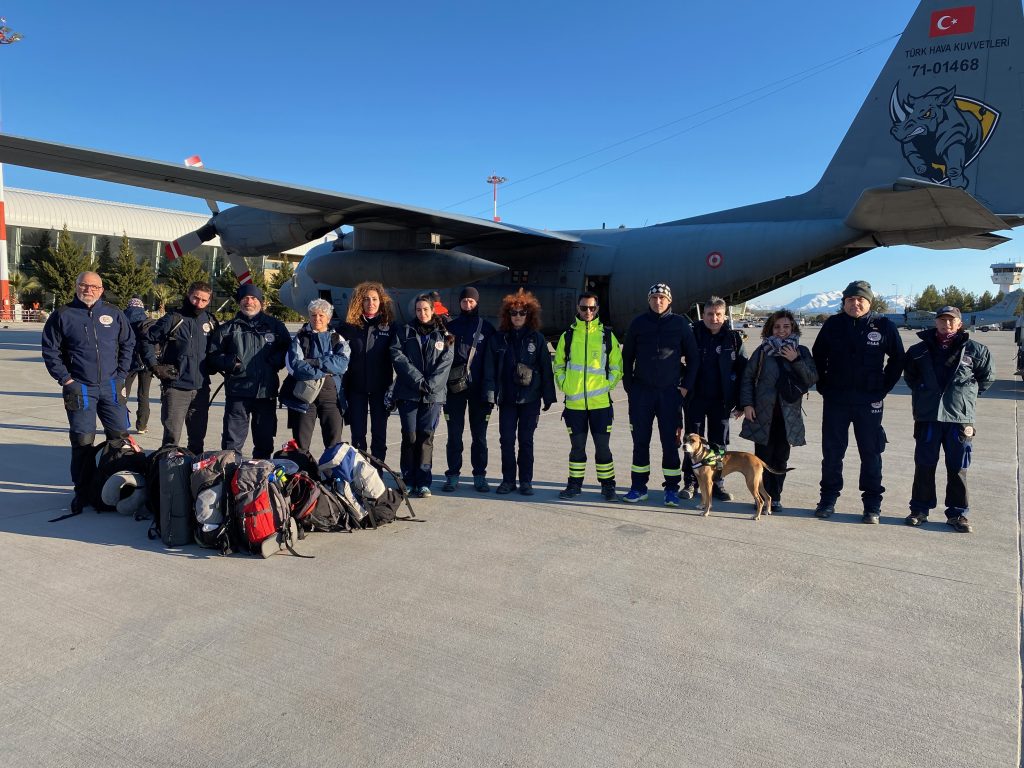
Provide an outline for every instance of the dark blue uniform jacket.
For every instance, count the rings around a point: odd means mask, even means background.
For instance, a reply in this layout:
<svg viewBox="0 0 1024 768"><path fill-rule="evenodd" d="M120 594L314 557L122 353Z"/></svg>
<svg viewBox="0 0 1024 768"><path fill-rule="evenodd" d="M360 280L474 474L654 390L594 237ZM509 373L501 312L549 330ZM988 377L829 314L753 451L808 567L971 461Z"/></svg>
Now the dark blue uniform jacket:
<svg viewBox="0 0 1024 768"><path fill-rule="evenodd" d="M651 310L634 319L626 333L622 351L623 361L623 385L628 393L635 380L655 388L681 387L692 390L696 381L698 369L698 352L690 322L686 317L668 311L659 315ZM681 357L685 357L687 364L684 371Z"/></svg>
<svg viewBox="0 0 1024 768"><path fill-rule="evenodd" d="M186 390L198 390L209 386L210 376L206 363L206 357L210 337L217 325L215 319L205 310L197 312L192 304L187 302L179 309L167 313L154 324L145 335L142 346L142 357L147 367L152 368L159 363L174 365L178 371L178 377L168 385L172 388ZM155 345L162 345L162 352L158 361Z"/></svg>
<svg viewBox="0 0 1024 768"><path fill-rule="evenodd" d="M49 374L61 385L71 379L89 386L98 386L113 379L123 381L130 370L134 345L134 335L128 320L119 308L101 300L89 308L77 298L51 314L44 327L42 335L42 355Z"/></svg>
<svg viewBox="0 0 1024 768"><path fill-rule="evenodd" d="M211 370L225 373L225 395L235 398L276 398L279 390L279 371L284 367L285 359L292 338L282 322L262 312L250 319L240 312L232 320L218 327L212 336L207 363ZM235 371L236 364L240 364L240 369Z"/></svg>
<svg viewBox="0 0 1024 768"><path fill-rule="evenodd" d="M817 388L821 396L834 398L834 402L848 404L866 404L882 401L899 380L903 369L905 354L903 344L896 327L889 319L872 312L860 318L852 318L843 311L828 318L822 327L812 347L812 354L819 376Z"/></svg>

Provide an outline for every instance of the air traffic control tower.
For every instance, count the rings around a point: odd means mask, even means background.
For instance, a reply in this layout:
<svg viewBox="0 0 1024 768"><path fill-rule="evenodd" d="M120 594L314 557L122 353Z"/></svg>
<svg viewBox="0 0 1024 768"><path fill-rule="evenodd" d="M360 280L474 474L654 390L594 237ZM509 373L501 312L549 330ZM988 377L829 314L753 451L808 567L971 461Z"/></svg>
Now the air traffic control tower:
<svg viewBox="0 0 1024 768"><path fill-rule="evenodd" d="M997 285L1005 297L1013 291L1017 290L1021 283L1022 272L1024 272L1024 264L1018 263L1007 262L991 264L992 274L992 282Z"/></svg>

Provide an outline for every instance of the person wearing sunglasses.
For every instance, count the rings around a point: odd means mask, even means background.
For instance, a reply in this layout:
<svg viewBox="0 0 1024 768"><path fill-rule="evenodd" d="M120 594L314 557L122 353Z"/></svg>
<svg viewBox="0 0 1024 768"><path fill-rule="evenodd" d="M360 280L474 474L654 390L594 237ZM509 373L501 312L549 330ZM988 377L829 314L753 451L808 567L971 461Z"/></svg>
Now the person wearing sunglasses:
<svg viewBox="0 0 1024 768"><path fill-rule="evenodd" d="M75 493L70 506L70 515L80 514L88 503L88 493L95 467L93 446L98 415L108 440L127 438L130 425L124 390L125 381L132 364L135 336L127 319L119 308L102 300L103 283L98 273L82 272L76 279L74 299L51 314L44 327L42 335L42 356L48 372L61 386L70 429L71 458L70 471Z"/></svg>
<svg viewBox="0 0 1024 768"><path fill-rule="evenodd" d="M586 467L586 441L588 432L594 437L596 470L602 495L606 501L617 501L614 464L610 446L613 412L610 394L622 377L623 369L621 347L610 327L604 326L598 316L599 304L596 294L587 292L580 295L577 304L577 319L559 339L553 365L556 384L565 397L565 408L562 415L570 435L571 444L567 487L558 494L563 499L572 499L581 493Z"/></svg>
<svg viewBox="0 0 1024 768"><path fill-rule="evenodd" d="M677 431L682 425L683 398L693 388L697 375L698 348L690 322L686 317L672 312L672 295L670 287L664 283L656 283L648 289L649 311L635 318L626 333L623 349L623 385L628 395L629 417L633 443L630 489L622 499L630 504L647 500L650 475L650 446L656 417L662 450L662 468L665 506L680 506L680 484L682 473L676 438ZM682 362L684 357L687 363L684 373Z"/></svg>
<svg viewBox="0 0 1024 768"><path fill-rule="evenodd" d="M487 402L498 404L502 474L502 480L497 489L497 494L507 494L517 490L517 469L519 493L526 496L533 495L534 435L538 425L542 400L544 412L549 410L556 398L550 354L546 340L539 331L541 307L533 293L519 289L516 293L505 296L499 315L499 330L491 337L487 347L484 369L484 397ZM520 451L516 456L516 440Z"/></svg>

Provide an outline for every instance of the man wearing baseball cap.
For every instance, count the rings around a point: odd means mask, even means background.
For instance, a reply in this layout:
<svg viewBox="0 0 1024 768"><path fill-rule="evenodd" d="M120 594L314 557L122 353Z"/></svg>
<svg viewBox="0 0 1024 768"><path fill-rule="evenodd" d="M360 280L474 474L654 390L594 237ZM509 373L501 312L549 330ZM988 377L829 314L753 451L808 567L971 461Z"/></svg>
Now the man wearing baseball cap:
<svg viewBox="0 0 1024 768"><path fill-rule="evenodd" d="M852 424L861 462L859 481L863 505L862 523L878 525L884 488L882 482L882 459L886 438L882 423L884 399L898 381L902 372L905 353L897 328L890 320L871 311L873 292L867 281L852 281L843 292L842 310L825 321L812 347L812 355L819 374L817 389L823 400L822 441L822 471L819 502L815 511L817 518L826 519L833 514L843 486L843 462L849 439L849 429Z"/></svg>
<svg viewBox="0 0 1024 768"><path fill-rule="evenodd" d="M273 451L277 424L276 401L279 389L279 371L284 367L286 355L290 346L290 335L283 323L263 311L264 295L258 286L248 283L239 287L236 296L240 310L233 319L218 327L211 338L207 362L209 370L223 373L225 377L225 409L221 449L242 451L248 434L251 420L253 444L252 457L258 459L269 459Z"/></svg>
<svg viewBox="0 0 1024 768"><path fill-rule="evenodd" d="M662 451L662 466L665 506L679 507L679 488L682 474L675 432L681 427L683 397L693 388L697 375L698 350L689 319L671 311L672 295L670 287L664 283L656 283L648 289L649 310L634 319L626 333L623 348L623 384L628 396L630 425L633 443L630 489L623 498L628 504L647 500L650 474L650 446L655 418L657 418ZM681 361L685 356L687 363L685 375Z"/></svg>
<svg viewBox="0 0 1024 768"><path fill-rule="evenodd" d="M917 527L925 523L931 509L937 506L935 477L940 449L944 452L947 478L944 501L947 524L959 532L971 533L966 475L971 459L977 396L991 385L994 378L989 350L983 345L971 339L962 326L961 311L953 305L938 309L934 329L923 330L917 334L922 340L907 351L904 376L912 394L915 447L915 470L910 503L910 514L905 520L906 524Z"/></svg>

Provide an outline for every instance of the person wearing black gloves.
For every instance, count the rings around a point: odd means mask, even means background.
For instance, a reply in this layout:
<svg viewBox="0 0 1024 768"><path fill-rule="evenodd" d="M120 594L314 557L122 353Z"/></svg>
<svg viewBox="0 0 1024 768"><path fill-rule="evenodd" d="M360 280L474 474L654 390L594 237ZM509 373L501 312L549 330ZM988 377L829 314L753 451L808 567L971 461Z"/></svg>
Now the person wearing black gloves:
<svg viewBox="0 0 1024 768"><path fill-rule="evenodd" d="M414 307L417 319L396 331L390 350L395 372L394 399L398 405L402 434L402 449L401 466L404 480L414 496L422 499L431 495L432 446L434 434L447 393L447 382L453 358L454 337L447 332L442 321L434 315L434 302L427 293L416 297Z"/></svg>
<svg viewBox="0 0 1024 768"><path fill-rule="evenodd" d="M387 422L389 411L385 401L394 377L390 348L394 332L394 312L392 300L379 282L364 282L355 287L347 310L346 321L337 326L337 330L350 345L349 367L342 381L347 405L344 416L351 429L351 444L358 449L366 452L368 424L371 431L370 454L383 462L386 458L387 446Z"/></svg>
<svg viewBox="0 0 1024 768"><path fill-rule="evenodd" d="M205 281L191 283L181 307L166 314L150 327L142 340L142 357L149 371L161 381L161 420L163 427L162 445L180 445L183 426L187 433L187 449L197 455L203 452L208 423L210 392L210 380L205 361L210 337L216 326L216 319L207 311L212 295L212 287Z"/></svg>
<svg viewBox="0 0 1024 768"><path fill-rule="evenodd" d="M212 337L207 361L211 370L225 374L225 410L221 449L242 451L248 434L251 420L253 446L252 457L258 459L269 459L273 452L277 424L276 403L279 387L279 371L284 367L286 355L290 345L290 335L281 321L263 312L263 293L255 284L247 283L240 287L236 295L240 309L233 319L217 328Z"/></svg>
<svg viewBox="0 0 1024 768"><path fill-rule="evenodd" d="M134 382L138 382L137 395L138 405L136 415L136 433L145 434L148 429L148 423L151 411L149 399L153 374L147 369L142 354L142 343L145 332L144 327L148 319L143 302L139 297L133 297L129 301L125 311L125 315L131 326L135 337L135 348L129 373L125 383L125 394L126 400L130 397Z"/></svg>
<svg viewBox="0 0 1024 768"><path fill-rule="evenodd" d="M542 400L544 412L549 410L556 398L551 357L546 340L539 331L541 306L532 293L520 289L517 293L508 295L503 299L498 332L492 336L487 346L484 370L483 395L487 402L498 405L502 470L502 481L496 490L500 495L515 491L518 468L518 490L523 495L533 495L534 435L538 425ZM516 454L517 438L519 447L518 458Z"/></svg>
<svg viewBox="0 0 1024 768"><path fill-rule="evenodd" d="M486 474L488 461L487 428L493 404L485 402L482 395L483 383L484 354L489 340L495 332L494 326L479 315L479 292L473 286L466 286L460 294L460 315L448 323L448 330L455 337L454 358L449 377L447 399L443 411L448 430L446 450L448 467L445 473L446 481L442 490L451 493L458 487L463 461L463 438L467 409L471 436L471 450L470 455L475 491L489 492Z"/></svg>
<svg viewBox="0 0 1024 768"><path fill-rule="evenodd" d="M843 486L843 461L849 438L849 428L852 423L861 461L859 481L863 504L862 523L878 525L884 489L882 485L882 455L887 441L882 424L884 399L902 375L905 352L898 330L890 320L870 310L873 294L870 284L864 281L853 281L844 289L842 310L825 321L812 347L812 356L819 375L817 388L823 399L822 444L822 472L819 502L815 511L817 518L826 519L833 514Z"/></svg>
<svg viewBox="0 0 1024 768"><path fill-rule="evenodd" d="M693 330L698 353L694 362L698 372L692 388L687 395L685 405L685 432L706 435L710 443L724 450L729 441L729 419L737 410L741 380L747 360L741 335L732 329L727 317L727 305L724 299L712 295L704 305L701 322L696 324ZM684 466L685 485L682 497L691 499L696 489L696 478L693 472L691 459L687 455ZM712 487L713 498L728 502L733 497L724 488L723 479L718 477Z"/></svg>
<svg viewBox="0 0 1024 768"><path fill-rule="evenodd" d="M101 300L104 284L96 272L83 272L76 278L75 299L52 313L45 323L42 334L42 356L48 372L61 386L70 428L71 458L70 471L75 493L70 510L71 514L81 514L88 502L88 493L94 467L94 445L97 414L108 440L127 437L129 421L123 385L130 367L134 348L134 335L127 319L120 309Z"/></svg>
<svg viewBox="0 0 1024 768"><path fill-rule="evenodd" d="M681 423L683 397L693 388L697 373L697 350L689 319L671 311L672 297L670 286L661 282L651 286L648 292L649 311L635 318L626 333L622 352L623 364L623 384L628 396L629 414L633 445L630 489L622 500L629 503L637 503L648 499L647 489L650 476L650 446L655 418L657 418L662 452L662 471L664 478L664 505L678 507L681 467L676 439ZM682 364L683 357L687 363L685 373Z"/></svg>

